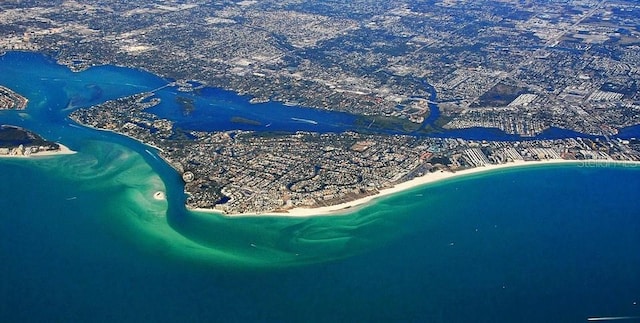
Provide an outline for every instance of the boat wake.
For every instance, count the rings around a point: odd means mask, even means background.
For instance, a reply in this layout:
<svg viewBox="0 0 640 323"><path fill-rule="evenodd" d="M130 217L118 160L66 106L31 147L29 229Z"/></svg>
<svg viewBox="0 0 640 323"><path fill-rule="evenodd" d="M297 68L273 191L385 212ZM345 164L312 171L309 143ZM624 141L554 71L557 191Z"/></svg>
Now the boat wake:
<svg viewBox="0 0 640 323"><path fill-rule="evenodd" d="M640 319L640 317L636 316L619 316L615 317L591 317L586 320L589 321L604 321L602 322L609 321L613 321L638 320Z"/></svg>
<svg viewBox="0 0 640 323"><path fill-rule="evenodd" d="M292 117L291 120L307 123L317 125L318 123L318 122L313 120L307 119L298 118Z"/></svg>

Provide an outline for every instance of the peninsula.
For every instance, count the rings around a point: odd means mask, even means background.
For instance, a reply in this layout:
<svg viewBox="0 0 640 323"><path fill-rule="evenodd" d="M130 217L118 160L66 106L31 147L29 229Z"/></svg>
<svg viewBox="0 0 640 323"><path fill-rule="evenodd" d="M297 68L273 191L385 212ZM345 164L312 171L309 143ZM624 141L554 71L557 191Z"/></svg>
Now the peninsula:
<svg viewBox="0 0 640 323"><path fill-rule="evenodd" d="M496 165L509 165L524 161L569 160L638 160L638 141L616 138L620 131L640 124L639 58L640 34L636 0L545 1L534 3L527 1L332 1L318 5L313 1L221 1L213 3L197 1L159 3L149 0L131 2L77 1L46 2L28 0L0 4L0 51L20 50L44 53L75 71L106 64L139 68L174 81L176 93L199 92L209 85L249 96L252 103L278 101L288 105L343 112L355 116L357 132L320 133L314 132L281 133L236 131L219 132L186 130L148 111L161 100L152 93L142 93L73 112L70 118L83 125L124 134L159 149L159 154L182 175L188 197L185 204L191 209L213 209L230 214L251 214L333 206L381 194L416 179ZM426 137L431 134L471 128L499 129L504 133L534 138L550 128L574 131L586 136L553 140L492 141ZM184 116L194 113L195 103L187 97L176 98ZM229 120L239 126L261 124L249 115L239 115ZM315 120L294 117L304 125L314 125Z"/></svg>
<svg viewBox="0 0 640 323"><path fill-rule="evenodd" d="M136 139L159 149L158 154L182 175L188 196L186 203L188 208L202 210L215 210L227 214L259 214L310 215L356 205L379 194L407 188L423 182L450 176L452 172L458 173L533 162L560 161L640 161L640 141L603 138L596 139L572 138L552 140L480 141L451 138L437 138L402 135L365 134L355 132L329 133L299 132L288 134L235 131L216 132L190 131L175 128L173 122L147 111L161 101L151 93L141 93L88 108L74 111L70 116L74 121L93 128L114 131ZM298 212L303 208L313 209L308 212Z"/></svg>

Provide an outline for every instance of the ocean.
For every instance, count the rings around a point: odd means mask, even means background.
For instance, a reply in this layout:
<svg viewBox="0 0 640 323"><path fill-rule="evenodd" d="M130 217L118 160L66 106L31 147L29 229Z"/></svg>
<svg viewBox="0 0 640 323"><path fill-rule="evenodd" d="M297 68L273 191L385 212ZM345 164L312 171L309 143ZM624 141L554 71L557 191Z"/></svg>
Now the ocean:
<svg viewBox="0 0 640 323"><path fill-rule="evenodd" d="M260 217L232 218L185 211L181 179L170 167L146 153L144 145L125 137L75 126L66 116L72 109L162 86L168 81L142 71L106 66L75 74L37 54L9 53L0 57L0 83L31 99L26 111L0 111L0 123L26 127L79 152L73 155L46 158L0 160L0 322L364 322L584 322L593 317L640 317L640 218L640 168L629 166L575 164L525 167L452 179L383 198L348 215L297 219ZM247 99L219 90L210 90L200 100L212 100L214 106L256 109ZM327 132L336 124L349 125L349 115L334 115ZM296 112L295 118L327 120L320 116ZM154 200L154 191L167 191L168 200ZM283 106L281 121L290 117ZM294 127L294 119L281 127Z"/></svg>

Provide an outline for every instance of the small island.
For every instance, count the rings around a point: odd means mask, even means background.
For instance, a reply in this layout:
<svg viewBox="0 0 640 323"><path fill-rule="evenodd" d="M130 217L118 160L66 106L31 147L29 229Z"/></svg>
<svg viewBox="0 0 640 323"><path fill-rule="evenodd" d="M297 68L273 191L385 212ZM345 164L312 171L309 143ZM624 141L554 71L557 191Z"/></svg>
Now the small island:
<svg viewBox="0 0 640 323"><path fill-rule="evenodd" d="M69 154L76 153L63 145L50 141L44 139L40 136L31 131L16 126L6 125L0 125L0 158L11 157L33 157Z"/></svg>

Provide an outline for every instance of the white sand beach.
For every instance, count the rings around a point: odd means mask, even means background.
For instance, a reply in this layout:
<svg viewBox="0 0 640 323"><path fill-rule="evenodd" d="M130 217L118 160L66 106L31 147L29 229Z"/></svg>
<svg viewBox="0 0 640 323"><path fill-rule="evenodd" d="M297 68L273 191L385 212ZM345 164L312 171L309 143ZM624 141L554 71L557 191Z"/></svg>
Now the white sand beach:
<svg viewBox="0 0 640 323"><path fill-rule="evenodd" d="M153 196L155 200L165 200L166 198L166 197L165 193L161 191L156 191Z"/></svg>
<svg viewBox="0 0 640 323"><path fill-rule="evenodd" d="M581 165L585 167L604 167L608 165L621 164L636 167L640 167L640 162L630 161L602 160L578 160L551 159L540 161L521 161L509 162L502 164L495 164L461 170L453 172L447 171L438 171L433 173L429 173L386 189L382 190L377 194L365 197L348 202L325 207L309 208L295 208L276 212L258 213L226 214L218 210L204 209L190 209L194 211L212 213L230 217L265 216L304 217L317 216L340 215L351 212L365 205L378 198L401 192L406 190L452 178L487 172L503 170L510 168L519 167L548 165L561 164L568 164Z"/></svg>
<svg viewBox="0 0 640 323"><path fill-rule="evenodd" d="M0 158L33 158L49 156L68 155L78 153L72 150L65 146L59 143L56 143L59 145L59 149L57 150L39 151L35 153L32 153L28 155L3 155L5 154L0 155Z"/></svg>

